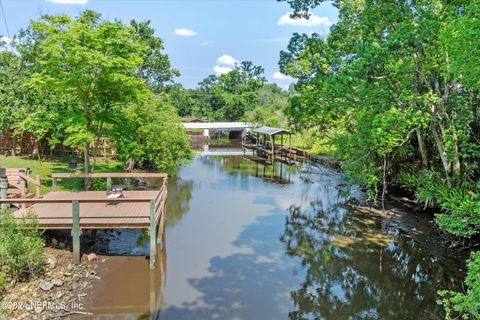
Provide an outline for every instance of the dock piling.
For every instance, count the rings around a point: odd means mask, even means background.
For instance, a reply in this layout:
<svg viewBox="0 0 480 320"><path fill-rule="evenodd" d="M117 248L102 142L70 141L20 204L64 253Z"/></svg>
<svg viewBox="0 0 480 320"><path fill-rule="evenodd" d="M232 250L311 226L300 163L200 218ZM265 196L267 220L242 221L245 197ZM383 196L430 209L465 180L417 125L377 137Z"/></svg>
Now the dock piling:
<svg viewBox="0 0 480 320"><path fill-rule="evenodd" d="M150 269L154 269L155 262L156 248L156 231L155 210L155 200L150 200L150 252Z"/></svg>
<svg viewBox="0 0 480 320"><path fill-rule="evenodd" d="M79 201L77 200L72 200L72 214L73 218L72 235L72 244L73 258L74 264L79 264L80 262L80 230Z"/></svg>

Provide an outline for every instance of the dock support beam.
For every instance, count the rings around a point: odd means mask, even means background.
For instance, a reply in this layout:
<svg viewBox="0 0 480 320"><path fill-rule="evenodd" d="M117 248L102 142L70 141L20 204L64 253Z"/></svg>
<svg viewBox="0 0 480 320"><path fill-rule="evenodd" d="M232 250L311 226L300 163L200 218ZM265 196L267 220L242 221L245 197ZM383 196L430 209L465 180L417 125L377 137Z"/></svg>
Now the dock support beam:
<svg viewBox="0 0 480 320"><path fill-rule="evenodd" d="M79 205L79 201L77 200L73 200L72 203L73 227L72 225L72 240L73 258L74 264L79 264L80 262L80 224Z"/></svg>
<svg viewBox="0 0 480 320"><path fill-rule="evenodd" d="M155 200L150 200L150 252L150 269L154 269L155 265L156 247L156 231L155 210Z"/></svg>

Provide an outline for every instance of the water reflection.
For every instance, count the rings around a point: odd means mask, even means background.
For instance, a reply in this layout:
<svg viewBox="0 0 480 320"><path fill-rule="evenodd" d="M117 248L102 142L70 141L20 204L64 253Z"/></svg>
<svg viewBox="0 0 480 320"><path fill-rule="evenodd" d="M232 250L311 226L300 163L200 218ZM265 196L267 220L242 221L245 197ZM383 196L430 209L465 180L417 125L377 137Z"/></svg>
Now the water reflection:
<svg viewBox="0 0 480 320"><path fill-rule="evenodd" d="M141 257L114 257L99 291L102 298L94 303L98 307L114 307L124 302L130 306L138 306L137 311L126 309L119 318L150 315L162 319L383 319L432 319L441 317L441 311L435 303L437 288L458 288L464 275L458 271L459 264L433 243L418 242L416 236L403 233L382 216L366 211L354 210L346 205L347 196L342 191L342 178L337 172L321 167L304 166L300 168L290 168L290 184L281 185L259 177L257 164L240 157L211 157L200 156L190 165L182 169L179 179L170 179L166 239L161 240L168 245L168 260L165 246L161 257L156 258L162 267L157 268L154 277L148 278L148 261ZM122 290L132 297L122 301ZM361 194L354 188L348 196ZM118 263L117 258L126 258L128 262ZM122 277L127 286L119 288ZM429 235L428 239L435 239L435 235Z"/></svg>
<svg viewBox="0 0 480 320"><path fill-rule="evenodd" d="M168 193L167 204L168 208L167 223L168 227L173 227L190 209L189 205L195 185L193 180L186 180L179 176L169 177L168 188Z"/></svg>
<svg viewBox="0 0 480 320"><path fill-rule="evenodd" d="M292 174L296 174L300 169L300 166L296 166L288 165L277 160L273 165L269 165L256 161L251 161L243 157L237 156L200 156L199 158L202 163L207 166L214 167L224 172L237 177L242 177L246 180L248 177L253 176L260 178L270 183L274 183L282 185L291 183L291 178Z"/></svg>
<svg viewBox="0 0 480 320"><path fill-rule="evenodd" d="M435 302L435 291L445 288L458 287L461 275L455 265L431 255L430 249L417 243L406 235L396 234L396 230L388 230L388 226L382 223L382 218L371 213L363 213L336 206L320 211L313 201L310 207L302 209L294 206L289 209L290 214L285 218L285 230L281 239L285 246L288 255L299 258L306 271L305 277L301 284L290 294L295 307L288 315L290 319L441 319L441 308Z"/></svg>

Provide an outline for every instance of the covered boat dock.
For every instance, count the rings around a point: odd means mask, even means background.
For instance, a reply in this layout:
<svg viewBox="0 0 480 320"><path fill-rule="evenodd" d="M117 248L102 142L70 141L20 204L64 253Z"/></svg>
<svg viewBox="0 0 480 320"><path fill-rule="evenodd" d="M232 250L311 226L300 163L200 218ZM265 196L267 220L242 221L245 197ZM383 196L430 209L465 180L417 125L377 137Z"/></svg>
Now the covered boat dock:
<svg viewBox="0 0 480 320"><path fill-rule="evenodd" d="M250 131L254 141L245 142L243 144L243 148L253 150L253 156L249 157L252 160L265 162L271 164L275 161L280 161L285 162L288 164L292 164L292 162L301 161L303 162L306 158L306 152L297 148L291 147L291 131L282 128L278 128L263 126Z"/></svg>

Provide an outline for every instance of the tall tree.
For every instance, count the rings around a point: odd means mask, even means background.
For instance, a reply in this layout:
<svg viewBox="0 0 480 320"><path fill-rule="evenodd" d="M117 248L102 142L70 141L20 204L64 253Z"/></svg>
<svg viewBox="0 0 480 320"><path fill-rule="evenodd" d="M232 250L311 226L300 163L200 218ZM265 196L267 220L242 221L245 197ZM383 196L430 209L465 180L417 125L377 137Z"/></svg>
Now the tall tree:
<svg viewBox="0 0 480 320"><path fill-rule="evenodd" d="M102 135L108 125L125 106L145 98L148 94L144 81L137 76L143 63L143 57L148 49L134 28L125 25L118 21L113 22L102 20L100 14L88 10L83 12L75 19L65 16L43 16L40 20L31 22L30 30L34 50L29 52L24 51L26 58L30 55L37 68L30 82L31 87L60 95L66 95L72 98L67 108L58 110L62 122L69 125L65 129L67 136L64 142L67 146L83 149L84 154L84 169L86 173L90 172L90 146L93 141ZM27 50L28 46L19 48Z"/></svg>
<svg viewBox="0 0 480 320"><path fill-rule="evenodd" d="M147 49L142 56L143 60L138 75L147 82L152 90L157 93L161 92L167 84L172 83L174 77L178 77L180 74L178 70L172 68L168 55L163 53L164 47L163 40L160 38L155 36L155 30L150 25L150 20L138 22L136 20L132 20L129 24L133 27L140 38L140 41L144 44Z"/></svg>

